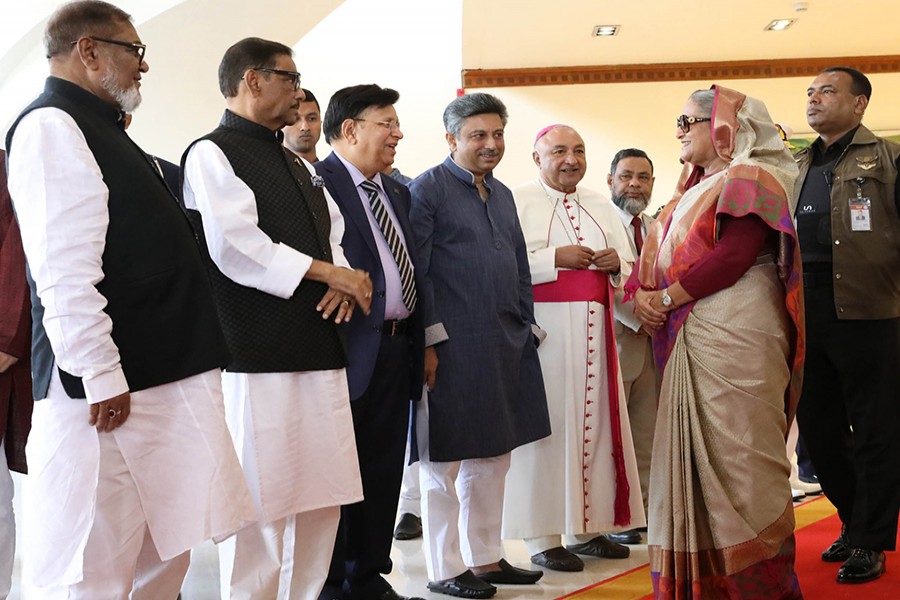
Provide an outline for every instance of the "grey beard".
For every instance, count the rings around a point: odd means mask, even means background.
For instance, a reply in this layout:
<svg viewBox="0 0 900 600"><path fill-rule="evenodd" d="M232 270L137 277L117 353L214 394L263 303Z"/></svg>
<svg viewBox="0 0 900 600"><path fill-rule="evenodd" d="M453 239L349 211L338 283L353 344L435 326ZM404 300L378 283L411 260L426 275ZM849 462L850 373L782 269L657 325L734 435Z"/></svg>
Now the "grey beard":
<svg viewBox="0 0 900 600"><path fill-rule="evenodd" d="M633 216L638 216L644 211L649 204L649 199L643 201L631 199L624 196L617 196L613 194L612 197L612 201L620 208Z"/></svg>
<svg viewBox="0 0 900 600"><path fill-rule="evenodd" d="M102 88L114 98L123 112L130 113L132 112L140 105L142 98L139 90L135 85L128 89L121 89L116 82L117 74L111 65L102 77L100 83Z"/></svg>

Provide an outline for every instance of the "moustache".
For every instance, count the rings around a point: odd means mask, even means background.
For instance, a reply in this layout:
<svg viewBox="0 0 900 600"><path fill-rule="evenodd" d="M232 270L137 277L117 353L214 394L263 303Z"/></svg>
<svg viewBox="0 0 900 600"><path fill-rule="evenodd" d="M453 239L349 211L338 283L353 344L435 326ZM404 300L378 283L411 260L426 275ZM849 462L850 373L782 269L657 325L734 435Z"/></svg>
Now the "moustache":
<svg viewBox="0 0 900 600"><path fill-rule="evenodd" d="M492 157L499 156L499 153L500 154L498 150L486 150L478 153L479 156L484 157Z"/></svg>

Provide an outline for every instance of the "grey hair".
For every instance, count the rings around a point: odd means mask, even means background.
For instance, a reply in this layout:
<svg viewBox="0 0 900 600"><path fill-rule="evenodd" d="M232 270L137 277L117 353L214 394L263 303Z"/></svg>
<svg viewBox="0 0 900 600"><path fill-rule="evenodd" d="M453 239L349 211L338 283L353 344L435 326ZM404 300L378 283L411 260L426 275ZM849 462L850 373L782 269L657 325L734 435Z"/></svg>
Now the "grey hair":
<svg viewBox="0 0 900 600"><path fill-rule="evenodd" d="M703 89L693 92L689 97L689 101L695 104L700 110L702 117L711 117L715 98L715 89Z"/></svg>
<svg viewBox="0 0 900 600"><path fill-rule="evenodd" d="M496 114L500 117L502 124L506 125L508 117L508 112L503 102L494 96L486 93L474 93L457 97L447 106L443 114L443 120L446 131L454 136L458 136L465 120L470 117L481 114Z"/></svg>

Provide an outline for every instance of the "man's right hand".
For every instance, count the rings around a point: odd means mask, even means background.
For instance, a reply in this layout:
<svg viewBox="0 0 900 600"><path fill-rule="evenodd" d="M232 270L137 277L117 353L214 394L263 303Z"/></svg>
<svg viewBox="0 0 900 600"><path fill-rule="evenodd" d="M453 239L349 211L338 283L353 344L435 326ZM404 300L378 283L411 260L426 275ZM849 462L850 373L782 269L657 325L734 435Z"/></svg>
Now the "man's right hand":
<svg viewBox="0 0 900 600"><path fill-rule="evenodd" d="M99 432L109 432L123 425L130 415L130 392L125 393L97 403L89 405L89 424L96 427Z"/></svg>
<svg viewBox="0 0 900 600"><path fill-rule="evenodd" d="M556 247L555 253L555 266L559 268L576 269L586 269L591 265L594 253L592 249L586 246L574 245Z"/></svg>
<svg viewBox="0 0 900 600"><path fill-rule="evenodd" d="M424 364L424 378L428 391L432 391L435 387L436 379L436 373L438 366L438 357L434 346L425 347Z"/></svg>
<svg viewBox="0 0 900 600"><path fill-rule="evenodd" d="M367 272L338 266L314 259L307 273L306 277L312 280L326 283L331 290L345 294L352 297L357 305L367 316L370 312L372 293L372 284Z"/></svg>

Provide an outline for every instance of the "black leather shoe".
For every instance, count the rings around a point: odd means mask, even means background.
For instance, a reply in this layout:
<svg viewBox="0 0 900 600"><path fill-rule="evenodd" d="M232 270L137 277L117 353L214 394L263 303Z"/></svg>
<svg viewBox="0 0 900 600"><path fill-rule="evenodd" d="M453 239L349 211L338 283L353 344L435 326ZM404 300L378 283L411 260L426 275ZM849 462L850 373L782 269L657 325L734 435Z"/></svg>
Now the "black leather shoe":
<svg viewBox="0 0 900 600"><path fill-rule="evenodd" d="M536 565L552 570L570 572L579 572L584 570L584 563L581 558L571 552L560 546L561 547L554 547L531 556L531 562Z"/></svg>
<svg viewBox="0 0 900 600"><path fill-rule="evenodd" d="M495 595L497 591L496 587L479 579L471 570L467 571L451 579L441 582L428 582L427 587L432 592L463 598L480 599L489 598Z"/></svg>
<svg viewBox="0 0 900 600"><path fill-rule="evenodd" d="M631 530L604 534L605 537L613 542L620 544L634 545L642 543L642 538L640 533L636 528Z"/></svg>
<svg viewBox="0 0 900 600"><path fill-rule="evenodd" d="M389 588L378 597L378 600L424 600L423 598L417 597L408 597L398 594L393 588Z"/></svg>
<svg viewBox="0 0 900 600"><path fill-rule="evenodd" d="M490 584L503 584L524 585L536 583L543 575L543 571L534 571L518 568L510 564L504 559L500 559L498 564L500 568L499 570L481 573L477 575L478 578Z"/></svg>
<svg viewBox="0 0 900 600"><path fill-rule="evenodd" d="M403 513L400 518L393 534L395 539L400 540L408 540L418 538L422 536L422 525L421 518L411 513Z"/></svg>
<svg viewBox="0 0 900 600"><path fill-rule="evenodd" d="M577 554L614 559L623 559L630 557L630 549L625 546L616 543L608 539L604 536L600 535L587 542L565 547L570 551Z"/></svg>
<svg viewBox="0 0 900 600"><path fill-rule="evenodd" d="M848 559L843 563L838 572L836 580L839 583L863 583L875 580L881 577L886 571L885 556L883 552L858 548L853 548Z"/></svg>
<svg viewBox="0 0 900 600"><path fill-rule="evenodd" d="M841 534L831 545L831 546L822 553L821 558L824 562L845 562L850 556L851 550L846 532L846 526L842 526Z"/></svg>

